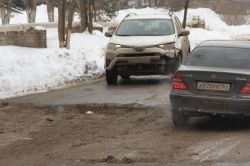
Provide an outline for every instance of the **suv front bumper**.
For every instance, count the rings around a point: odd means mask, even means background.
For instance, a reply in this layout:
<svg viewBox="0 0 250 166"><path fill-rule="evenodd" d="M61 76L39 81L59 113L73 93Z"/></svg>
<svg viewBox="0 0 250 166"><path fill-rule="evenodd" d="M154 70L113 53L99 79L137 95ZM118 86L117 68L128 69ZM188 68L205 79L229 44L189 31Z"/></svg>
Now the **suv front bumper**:
<svg viewBox="0 0 250 166"><path fill-rule="evenodd" d="M164 65L164 61L162 61L163 57L172 59L175 58L176 55L175 50L164 50L160 48L156 47L148 47L150 48L145 48L143 51L139 52L137 51L133 48L120 48L114 51L110 50L107 50L106 57L106 66L105 64L106 70L112 70L114 67L124 65L146 64L151 65L149 64L156 65Z"/></svg>

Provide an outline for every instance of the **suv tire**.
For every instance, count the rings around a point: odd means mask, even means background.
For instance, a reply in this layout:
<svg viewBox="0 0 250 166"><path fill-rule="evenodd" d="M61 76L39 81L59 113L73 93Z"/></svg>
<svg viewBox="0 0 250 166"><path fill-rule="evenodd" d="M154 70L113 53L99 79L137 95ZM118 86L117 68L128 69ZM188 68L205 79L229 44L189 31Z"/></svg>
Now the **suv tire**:
<svg viewBox="0 0 250 166"><path fill-rule="evenodd" d="M106 80L107 84L111 85L115 85L117 83L118 77L118 76L114 70L112 70L110 71L106 70Z"/></svg>
<svg viewBox="0 0 250 166"><path fill-rule="evenodd" d="M174 126L179 127L184 127L188 124L189 118L189 116L184 114L184 113L181 112L175 109L170 110L172 111L172 119Z"/></svg>

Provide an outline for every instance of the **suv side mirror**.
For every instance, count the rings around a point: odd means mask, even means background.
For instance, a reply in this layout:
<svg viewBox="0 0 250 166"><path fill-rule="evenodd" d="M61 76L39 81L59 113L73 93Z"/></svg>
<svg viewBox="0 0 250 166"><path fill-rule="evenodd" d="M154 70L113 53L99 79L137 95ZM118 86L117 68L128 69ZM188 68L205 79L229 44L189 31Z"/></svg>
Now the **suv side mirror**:
<svg viewBox="0 0 250 166"><path fill-rule="evenodd" d="M179 36L186 36L190 35L190 31L185 29L181 29L181 33L180 31Z"/></svg>
<svg viewBox="0 0 250 166"><path fill-rule="evenodd" d="M112 37L113 35L113 33L109 31L105 33L105 36L108 37Z"/></svg>

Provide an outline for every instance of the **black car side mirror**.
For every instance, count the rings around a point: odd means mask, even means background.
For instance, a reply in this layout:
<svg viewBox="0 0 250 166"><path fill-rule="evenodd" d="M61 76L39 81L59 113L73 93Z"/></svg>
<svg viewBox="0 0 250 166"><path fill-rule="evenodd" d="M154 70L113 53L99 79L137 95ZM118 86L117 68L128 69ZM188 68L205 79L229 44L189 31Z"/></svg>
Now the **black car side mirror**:
<svg viewBox="0 0 250 166"><path fill-rule="evenodd" d="M190 35L190 31L185 29L181 29L181 33L180 31L179 36L186 36Z"/></svg>

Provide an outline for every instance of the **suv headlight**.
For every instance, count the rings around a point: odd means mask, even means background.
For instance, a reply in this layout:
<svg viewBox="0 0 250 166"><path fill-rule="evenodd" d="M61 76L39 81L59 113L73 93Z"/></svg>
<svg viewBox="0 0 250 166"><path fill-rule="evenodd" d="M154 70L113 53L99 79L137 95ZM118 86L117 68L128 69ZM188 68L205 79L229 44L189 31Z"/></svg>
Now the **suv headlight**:
<svg viewBox="0 0 250 166"><path fill-rule="evenodd" d="M175 43L167 43L169 44L164 44L158 45L158 47L163 49L166 50L171 50L175 49Z"/></svg>
<svg viewBox="0 0 250 166"><path fill-rule="evenodd" d="M108 45L107 49L110 50L114 51L120 48L122 48L122 45L116 44L108 44Z"/></svg>

